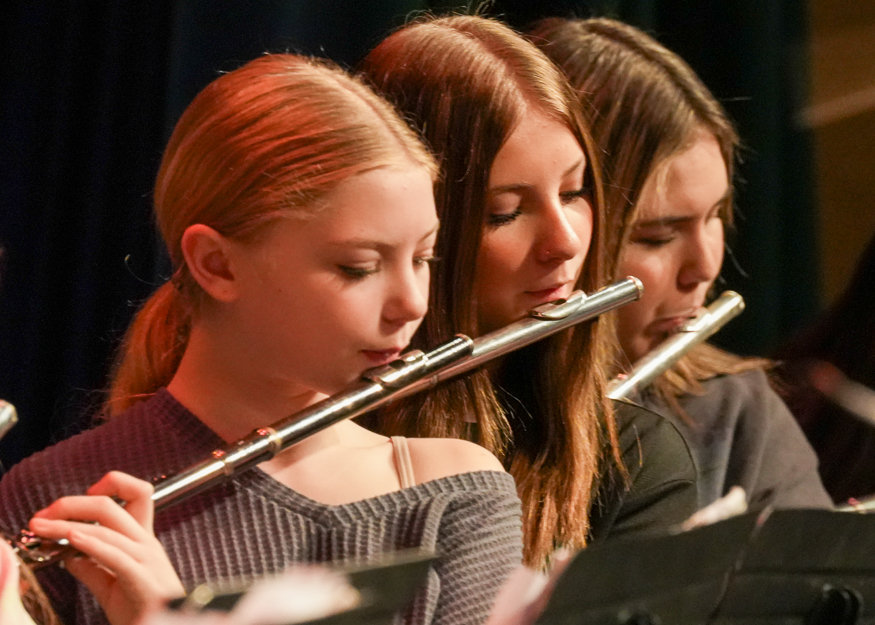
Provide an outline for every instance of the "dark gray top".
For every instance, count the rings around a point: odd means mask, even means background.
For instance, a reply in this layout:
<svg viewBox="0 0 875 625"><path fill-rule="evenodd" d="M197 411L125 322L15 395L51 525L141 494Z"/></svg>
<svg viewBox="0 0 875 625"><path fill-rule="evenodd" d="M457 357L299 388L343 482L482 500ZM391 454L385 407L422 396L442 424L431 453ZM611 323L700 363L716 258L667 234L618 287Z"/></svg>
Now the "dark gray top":
<svg viewBox="0 0 875 625"><path fill-rule="evenodd" d="M614 402L620 450L627 475L625 479L612 464L600 478L600 485L590 513L590 544L620 538L626 539L664 534L674 530L697 510L696 469L687 443L670 420L643 408L626 402Z"/></svg>
<svg viewBox="0 0 875 625"><path fill-rule="evenodd" d="M404 616L404 622L421 624L478 625L484 622L500 585L521 559L520 505L512 478L503 472L483 471L454 475L366 500L335 506L318 503L288 488L257 468L158 513L154 528L187 590L200 583L234 580L241 583L282 570L296 562L356 561L360 564L397 549L422 548L436 551L440 556L429 573L427 583ZM206 458L211 451L226 445L164 389L103 425L62 442L19 463L0 481L0 529L13 534L25 526L32 514L63 495L79 494L113 468L147 480L183 469ZM56 566L41 572L41 582L66 623L104 624L105 618L87 589Z"/></svg>
<svg viewBox="0 0 875 625"><path fill-rule="evenodd" d="M751 507L758 508L768 504L780 507L808 507L827 508L833 505L819 478L816 455L784 403L771 387L763 370L753 370L744 373L719 376L703 382L704 393L700 395L687 394L680 398L680 404L689 419L676 414L654 394L645 392L642 405L671 419L686 438L698 470L699 506L707 505L728 492L733 485L744 487Z"/></svg>

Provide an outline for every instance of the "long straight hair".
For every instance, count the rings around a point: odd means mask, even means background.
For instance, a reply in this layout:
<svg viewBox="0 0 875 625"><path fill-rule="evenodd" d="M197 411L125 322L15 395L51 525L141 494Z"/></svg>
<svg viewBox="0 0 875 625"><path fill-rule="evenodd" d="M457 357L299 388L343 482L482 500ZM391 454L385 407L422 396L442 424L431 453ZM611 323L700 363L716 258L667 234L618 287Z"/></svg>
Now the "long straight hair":
<svg viewBox="0 0 875 625"><path fill-rule="evenodd" d="M726 112L690 67L681 58L635 27L607 18L579 20L548 18L534 24L528 36L562 69L577 92L601 156L605 182L606 213L609 233L608 249L614 272L639 210L639 201L646 184L660 174L669 160L691 147L703 130L717 139L731 183L739 144L739 138ZM764 359L744 359L704 343L695 348L653 383L654 390L674 408L680 411L678 396L702 392L701 381L721 374L736 373L769 365ZM731 229L733 218L732 187L719 211L725 227Z"/></svg>
<svg viewBox="0 0 875 625"><path fill-rule="evenodd" d="M117 361L104 414L114 415L171 382L188 343L191 326L206 296L187 270L181 248L182 233L192 224L206 224L224 236L243 242L255 241L282 215L311 213L322 207L322 200L344 180L374 169L395 165L421 166L435 179L438 167L424 145L386 102L358 80L326 62L290 54L265 55L211 82L192 102L177 123L163 157L157 179L154 198L157 223L175 268L172 280L160 287L140 310L129 329Z"/></svg>
<svg viewBox="0 0 875 625"><path fill-rule="evenodd" d="M593 190L594 231L590 251L576 288L590 291L605 284L603 199L600 173L589 134L581 118L575 95L553 64L530 43L502 23L475 15L421 19L393 33L370 53L361 66L366 76L419 130L438 159L442 173L436 188L436 201L442 226L437 252L442 264L432 278L429 314L414 341L421 345L433 344L460 332L474 336L479 335L477 297L473 285L484 224L489 173L496 155L525 114L539 113L564 125L576 137L589 163L584 177ZM483 371L405 401L382 414L377 427L385 433L465 438L481 444L499 457L516 480L523 507L524 555L526 562L542 567L555 546L583 547L589 527L588 514L603 461L620 463L612 408L605 395L605 364L611 352L611 328L602 320L579 326L507 357L496 374Z"/></svg>

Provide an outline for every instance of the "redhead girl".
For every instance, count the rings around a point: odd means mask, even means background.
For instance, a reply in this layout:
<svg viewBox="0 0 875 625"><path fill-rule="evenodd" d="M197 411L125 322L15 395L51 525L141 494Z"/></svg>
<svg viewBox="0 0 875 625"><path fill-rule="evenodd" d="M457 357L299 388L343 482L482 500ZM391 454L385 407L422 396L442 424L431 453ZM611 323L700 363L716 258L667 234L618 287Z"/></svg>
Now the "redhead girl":
<svg viewBox="0 0 875 625"><path fill-rule="evenodd" d="M364 370L394 360L406 347L426 311L430 270L438 229L432 189L437 169L431 156L389 105L355 79L324 63L292 55L267 55L217 79L196 97L177 124L162 161L154 193L157 221L175 268L172 279L147 300L126 336L106 408L108 422L24 460L0 481L0 527L8 533L26 525L34 513L61 496L79 494L110 468L147 480L185 468L254 429L271 424L341 390ZM346 421L324 430L248 472L159 513L153 527L184 587L225 580L244 581L284 569L293 562L367 561L402 548L429 548L439 555L424 587L405 615L408 623L482 623L503 578L520 560L519 505L512 479L491 454L472 444L454 440L391 440ZM57 567L42 578L48 594L66 623L99 623L105 620L90 592Z"/></svg>

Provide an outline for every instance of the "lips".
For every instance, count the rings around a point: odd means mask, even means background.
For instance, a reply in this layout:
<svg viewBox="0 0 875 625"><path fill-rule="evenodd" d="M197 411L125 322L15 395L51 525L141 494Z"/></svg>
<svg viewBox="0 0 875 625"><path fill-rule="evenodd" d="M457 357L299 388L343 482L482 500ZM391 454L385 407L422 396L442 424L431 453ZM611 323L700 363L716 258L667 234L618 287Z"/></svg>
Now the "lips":
<svg viewBox="0 0 875 625"><path fill-rule="evenodd" d="M527 291L524 293L528 296L538 301L539 303L552 301L558 299L566 298L570 292L570 283L564 281L563 283L555 284L541 290Z"/></svg>
<svg viewBox="0 0 875 625"><path fill-rule="evenodd" d="M656 320L648 326L648 330L654 334L669 334L675 332L685 323L694 316L698 308L694 308L680 313L676 315L666 316Z"/></svg>
<svg viewBox="0 0 875 625"><path fill-rule="evenodd" d="M390 348L392 349L380 350L362 350L362 353L373 366L378 366L383 365L398 359L401 353L401 349L397 348Z"/></svg>

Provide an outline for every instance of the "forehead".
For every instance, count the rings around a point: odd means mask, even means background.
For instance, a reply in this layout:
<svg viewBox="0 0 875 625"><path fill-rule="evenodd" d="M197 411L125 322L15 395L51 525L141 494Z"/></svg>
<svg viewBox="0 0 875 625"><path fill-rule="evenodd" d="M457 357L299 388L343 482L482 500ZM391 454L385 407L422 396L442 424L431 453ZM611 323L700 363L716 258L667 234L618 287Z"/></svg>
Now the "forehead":
<svg viewBox="0 0 875 625"><path fill-rule="evenodd" d="M638 220L655 219L665 215L707 212L726 199L729 189L729 184L727 168L719 144L711 134L700 136L692 145L678 154L668 158L656 168L644 186L638 208Z"/></svg>
<svg viewBox="0 0 875 625"><path fill-rule="evenodd" d="M326 232L338 237L406 236L405 228L416 228L428 230L436 226L437 220L433 195L433 185L431 173L427 168L413 164L377 168L351 177L339 184L321 203L321 209L305 221L306 228L312 232Z"/></svg>
<svg viewBox="0 0 875 625"><path fill-rule="evenodd" d="M536 167L550 167L564 169L585 157L583 150L575 135L565 124L533 109L529 109L522 116L495 157L490 172L490 185L499 185L511 182L503 179L509 177L516 178L525 177L526 171Z"/></svg>

